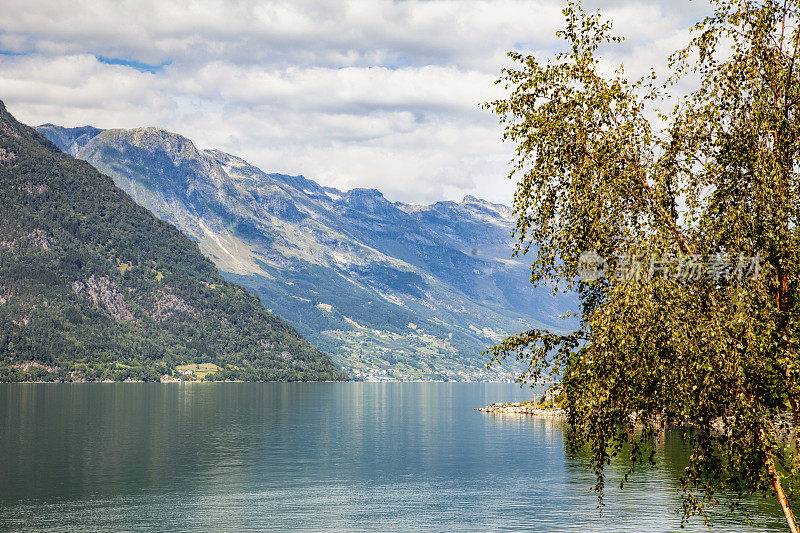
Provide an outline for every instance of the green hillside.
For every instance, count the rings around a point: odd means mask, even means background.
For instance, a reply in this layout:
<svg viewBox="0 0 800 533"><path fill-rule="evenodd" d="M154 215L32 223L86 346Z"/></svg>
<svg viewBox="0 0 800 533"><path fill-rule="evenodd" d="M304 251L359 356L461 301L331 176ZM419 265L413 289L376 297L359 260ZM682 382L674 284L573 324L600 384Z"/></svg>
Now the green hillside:
<svg viewBox="0 0 800 533"><path fill-rule="evenodd" d="M264 309L260 301L244 289L225 280L194 243L173 226L154 217L90 165L65 154L35 130L17 122L0 101L0 381L49 380L159 380L162 375L177 375L176 366L209 363L222 368L204 379L275 380L347 380L326 354L309 344L292 326Z"/></svg>

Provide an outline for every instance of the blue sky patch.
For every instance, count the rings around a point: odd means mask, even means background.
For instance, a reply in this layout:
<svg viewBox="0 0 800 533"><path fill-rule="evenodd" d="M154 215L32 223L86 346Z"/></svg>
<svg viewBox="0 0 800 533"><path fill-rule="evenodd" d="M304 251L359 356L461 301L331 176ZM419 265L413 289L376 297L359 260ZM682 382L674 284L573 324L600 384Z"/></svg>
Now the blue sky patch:
<svg viewBox="0 0 800 533"><path fill-rule="evenodd" d="M132 68L144 72L155 73L162 70L166 66L170 64L170 62L163 63L158 65L153 65L133 60L118 58L114 58L103 56L95 56L102 63L112 65L120 65Z"/></svg>

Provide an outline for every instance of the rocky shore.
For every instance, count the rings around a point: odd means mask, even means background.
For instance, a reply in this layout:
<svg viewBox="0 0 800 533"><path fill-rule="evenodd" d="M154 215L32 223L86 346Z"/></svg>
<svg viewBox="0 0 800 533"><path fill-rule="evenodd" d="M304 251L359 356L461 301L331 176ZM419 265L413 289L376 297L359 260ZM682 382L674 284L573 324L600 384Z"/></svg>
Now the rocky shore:
<svg viewBox="0 0 800 533"><path fill-rule="evenodd" d="M562 419L566 418L566 412L560 408L543 408L537 407L530 403L514 402L509 403L494 403L486 407L475 409L478 411L496 414L516 414L555 418Z"/></svg>

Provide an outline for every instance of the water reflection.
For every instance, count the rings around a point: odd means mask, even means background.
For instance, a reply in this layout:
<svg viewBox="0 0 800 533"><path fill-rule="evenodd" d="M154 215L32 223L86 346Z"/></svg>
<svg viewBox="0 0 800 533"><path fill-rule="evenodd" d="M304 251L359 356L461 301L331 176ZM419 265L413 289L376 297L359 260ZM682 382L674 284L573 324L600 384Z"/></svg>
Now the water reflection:
<svg viewBox="0 0 800 533"><path fill-rule="evenodd" d="M595 509L597 498L587 492L594 479L581 460L565 457L563 427L554 420L485 415L472 409L499 400L520 399L529 394L511 384L271 384L150 384L0 385L0 529L30 528L43 529L81 528L215 530L223 529L492 530L591 531L666 531L679 529L677 482L684 455L679 441L667 440L658 466L645 468L622 492L610 486L603 516ZM764 529L783 530L781 514L775 505L755 503L754 521ZM723 521L715 531L743 531L743 524ZM622 466L610 468L611 484L621 475ZM697 521L688 530L704 530Z"/></svg>

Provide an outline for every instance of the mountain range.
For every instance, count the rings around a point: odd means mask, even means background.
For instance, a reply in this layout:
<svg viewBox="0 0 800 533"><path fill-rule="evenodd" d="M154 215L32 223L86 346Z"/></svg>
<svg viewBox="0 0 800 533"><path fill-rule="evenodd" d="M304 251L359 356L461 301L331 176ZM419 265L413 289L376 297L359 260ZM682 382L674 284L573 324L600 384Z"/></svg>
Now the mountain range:
<svg viewBox="0 0 800 533"><path fill-rule="evenodd" d="M481 352L507 335L535 327L564 329L557 317L572 308L571 297L531 287L526 262L512 257L514 220L510 208L468 196L459 202L446 201L425 205L392 202L376 189L337 190L302 176L265 172L239 157L214 149L199 150L189 138L157 128L103 130L92 127L67 128L46 124L36 128L62 150L89 163L108 176L134 200L193 239L227 279L252 290L270 310L287 320L316 347L330 354L339 366L356 379L439 379L458 380L512 378L518 371L511 365L486 371L487 358Z"/></svg>
<svg viewBox="0 0 800 533"><path fill-rule="evenodd" d="M89 164L66 154L34 129L17 122L0 101L0 381L176 380L202 367L205 379L230 380L348 380L325 353L308 343L290 324L266 310L259 300L242 287L224 279L196 244L172 225L154 216Z"/></svg>

